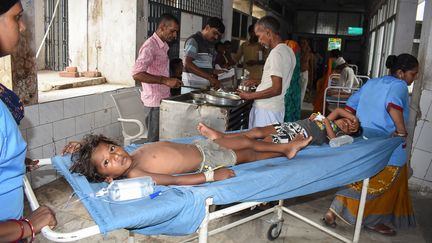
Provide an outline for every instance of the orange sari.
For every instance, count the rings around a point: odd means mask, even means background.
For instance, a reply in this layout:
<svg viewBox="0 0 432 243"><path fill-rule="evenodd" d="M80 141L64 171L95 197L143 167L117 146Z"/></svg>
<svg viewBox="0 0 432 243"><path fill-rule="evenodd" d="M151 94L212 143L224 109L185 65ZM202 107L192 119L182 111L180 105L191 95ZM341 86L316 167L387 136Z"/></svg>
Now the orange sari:
<svg viewBox="0 0 432 243"><path fill-rule="evenodd" d="M416 223L408 188L408 167L406 164L402 167L394 166L387 166L379 173L370 179L363 219L363 224L371 226L374 225L391 223L396 227L408 227L415 226ZM358 210L361 190L362 186L362 182L357 182L347 186L347 188L336 193L336 196L331 205L330 210L334 212L341 219L350 224L355 224Z"/></svg>
<svg viewBox="0 0 432 243"><path fill-rule="evenodd" d="M333 64L336 59L334 58L329 58L328 60L327 69L326 73L317 82L317 91L316 96L313 103L313 112L322 112L323 108L323 106L324 92L328 85L329 76L333 73Z"/></svg>

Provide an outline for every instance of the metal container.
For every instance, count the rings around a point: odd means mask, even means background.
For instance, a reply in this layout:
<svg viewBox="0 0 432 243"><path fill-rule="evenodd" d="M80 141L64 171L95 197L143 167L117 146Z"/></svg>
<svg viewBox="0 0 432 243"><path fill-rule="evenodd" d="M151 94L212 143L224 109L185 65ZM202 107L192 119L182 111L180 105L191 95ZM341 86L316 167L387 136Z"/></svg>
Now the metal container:
<svg viewBox="0 0 432 243"><path fill-rule="evenodd" d="M241 104L242 102L241 98L238 95L225 92L215 91L207 91L205 94L205 99L208 103L221 106L236 106Z"/></svg>
<svg viewBox="0 0 432 243"><path fill-rule="evenodd" d="M249 115L252 104L252 102L241 101L237 106L217 106L206 103L202 104L195 104L191 93L181 95L162 100L160 108L160 139L168 139L194 136L199 135L197 128L199 122L202 122L219 131L229 131L243 129L247 128Z"/></svg>
<svg viewBox="0 0 432 243"><path fill-rule="evenodd" d="M239 91L240 90L246 92L252 92L256 90L256 86L248 86L242 83L238 86Z"/></svg>

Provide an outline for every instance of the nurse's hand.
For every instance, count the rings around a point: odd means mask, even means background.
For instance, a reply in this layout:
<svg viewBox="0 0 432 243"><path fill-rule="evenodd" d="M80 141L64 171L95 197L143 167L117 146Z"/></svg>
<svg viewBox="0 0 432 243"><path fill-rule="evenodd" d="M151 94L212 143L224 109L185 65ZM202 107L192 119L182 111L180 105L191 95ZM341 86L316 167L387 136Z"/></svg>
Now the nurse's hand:
<svg viewBox="0 0 432 243"><path fill-rule="evenodd" d="M171 88L178 88L182 86L183 85L182 81L176 78L168 78L166 77L162 79L162 83L167 86Z"/></svg>
<svg viewBox="0 0 432 243"><path fill-rule="evenodd" d="M56 220L54 212L49 208L45 206L41 206L31 213L27 218L31 223L34 228L35 233L39 233L43 227L48 226L52 229L53 228L57 225L57 220Z"/></svg>
<svg viewBox="0 0 432 243"><path fill-rule="evenodd" d="M61 154L62 155L67 154L71 154L79 150L81 146L80 142L72 141L70 142L66 145L65 146L62 151Z"/></svg>

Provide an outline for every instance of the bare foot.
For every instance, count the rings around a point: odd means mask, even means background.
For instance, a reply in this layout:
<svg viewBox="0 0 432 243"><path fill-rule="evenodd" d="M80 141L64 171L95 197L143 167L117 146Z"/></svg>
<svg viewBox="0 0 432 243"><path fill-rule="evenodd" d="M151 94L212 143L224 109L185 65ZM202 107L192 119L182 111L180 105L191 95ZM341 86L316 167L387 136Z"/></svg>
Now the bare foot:
<svg viewBox="0 0 432 243"><path fill-rule="evenodd" d="M223 138L223 133L217 131L209 127L202 123L199 123L197 127L197 129L201 135L202 135L212 140L218 139L219 138Z"/></svg>
<svg viewBox="0 0 432 243"><path fill-rule="evenodd" d="M287 149L285 153L285 154L288 159L292 159L297 153L299 151L303 148L307 146L310 142L312 140L312 136L307 137L309 138L304 138L304 136L300 134L297 134L294 139L290 141L287 145Z"/></svg>

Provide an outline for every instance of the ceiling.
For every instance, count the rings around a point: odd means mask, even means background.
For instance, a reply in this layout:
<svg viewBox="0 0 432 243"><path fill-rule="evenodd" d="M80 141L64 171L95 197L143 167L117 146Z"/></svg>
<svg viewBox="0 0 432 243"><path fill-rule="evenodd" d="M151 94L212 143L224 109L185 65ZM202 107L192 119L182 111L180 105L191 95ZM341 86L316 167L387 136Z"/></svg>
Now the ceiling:
<svg viewBox="0 0 432 243"><path fill-rule="evenodd" d="M357 11L364 12L368 4L368 0L265 0L264 2L274 1L281 5L283 5L290 10L294 11L299 9L306 10L304 9L311 10L321 10L344 11Z"/></svg>

